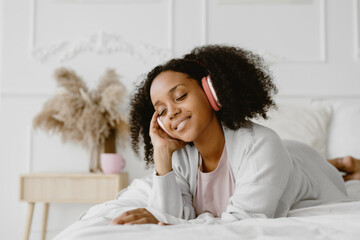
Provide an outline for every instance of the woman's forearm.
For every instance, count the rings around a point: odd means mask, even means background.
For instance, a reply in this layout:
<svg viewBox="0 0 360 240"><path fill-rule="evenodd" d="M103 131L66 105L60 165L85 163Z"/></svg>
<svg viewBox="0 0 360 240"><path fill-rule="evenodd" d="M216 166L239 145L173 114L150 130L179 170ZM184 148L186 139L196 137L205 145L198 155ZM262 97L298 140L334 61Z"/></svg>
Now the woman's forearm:
<svg viewBox="0 0 360 240"><path fill-rule="evenodd" d="M156 173L160 176L163 176L172 171L172 163L171 159L172 155L172 152L167 149L163 149L157 148L155 149L154 150L154 165Z"/></svg>

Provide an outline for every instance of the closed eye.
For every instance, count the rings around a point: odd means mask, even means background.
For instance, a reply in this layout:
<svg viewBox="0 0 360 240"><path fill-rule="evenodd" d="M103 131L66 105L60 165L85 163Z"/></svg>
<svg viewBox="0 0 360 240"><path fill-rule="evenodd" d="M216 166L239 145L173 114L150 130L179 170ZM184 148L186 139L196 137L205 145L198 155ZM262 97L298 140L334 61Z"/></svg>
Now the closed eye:
<svg viewBox="0 0 360 240"><path fill-rule="evenodd" d="M179 101L185 98L187 94L185 94L176 99L176 101Z"/></svg>
<svg viewBox="0 0 360 240"><path fill-rule="evenodd" d="M187 95L187 93L184 94L180 96L181 97L176 98L176 102L183 100ZM166 111L166 107L165 109L161 111L158 115L159 116L165 115L164 114Z"/></svg>
<svg viewBox="0 0 360 240"><path fill-rule="evenodd" d="M166 109L165 109L159 113L158 116L162 116L165 112Z"/></svg>

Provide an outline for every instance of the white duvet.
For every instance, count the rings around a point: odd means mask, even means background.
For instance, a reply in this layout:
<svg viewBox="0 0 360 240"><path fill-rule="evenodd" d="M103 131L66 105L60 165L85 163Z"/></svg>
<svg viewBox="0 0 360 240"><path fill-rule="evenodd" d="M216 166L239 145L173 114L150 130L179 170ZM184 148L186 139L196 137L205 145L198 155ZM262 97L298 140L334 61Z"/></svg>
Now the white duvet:
<svg viewBox="0 0 360 240"><path fill-rule="evenodd" d="M345 183L350 197L354 199L354 202L338 203L306 208L290 211L289 216L285 218L269 219L256 219L252 218L230 223L214 224L214 219L205 215L202 219L198 219L190 221L183 220L181 224L162 226L152 224L138 225L107 225L111 220L125 211L140 207L146 207L147 197L151 189L151 176L141 179L137 179L126 189L120 192L116 199L95 206L91 208L75 223L56 236L54 240L98 240L127 239L135 240L142 239L151 240L168 239L172 240L233 239L337 239L360 239L360 181L350 181ZM149 209L157 219L167 222L176 221L171 216Z"/></svg>

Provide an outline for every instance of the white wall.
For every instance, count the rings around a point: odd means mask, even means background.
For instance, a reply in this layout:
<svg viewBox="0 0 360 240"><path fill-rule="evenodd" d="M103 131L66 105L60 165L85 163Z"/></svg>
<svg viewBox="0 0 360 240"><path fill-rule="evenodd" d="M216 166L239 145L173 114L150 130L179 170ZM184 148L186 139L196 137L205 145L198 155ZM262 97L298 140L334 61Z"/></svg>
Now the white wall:
<svg viewBox="0 0 360 240"><path fill-rule="evenodd" d="M3 1L0 1L0 94L2 91L2 64L3 66L2 61L3 55L2 51L3 45L3 15L4 17L3 10ZM0 127L1 125L1 105L2 107L1 100L1 95L0 98ZM1 151L1 145L0 147L0 153Z"/></svg>
<svg viewBox="0 0 360 240"><path fill-rule="evenodd" d="M88 152L75 144L69 143L62 144L58 136L49 136L45 133L31 131L31 120L40 110L44 102L54 93L56 85L51 73L59 66L72 67L92 88L107 67L115 68L130 92L139 76L167 58L183 55L195 46L210 43L227 43L239 45L263 54L270 62L280 91L279 95L284 98L307 98L316 97L337 98L360 97L360 44L359 31L360 1L314 0L293 1L201 0L136 0L79 1L53 0L2 0L0 6L0 44L0 57L0 134L0 189L2 197L0 211L0 239L19 239L23 237L26 215L26 204L19 201L19 174L29 172L88 171ZM91 205L84 204L51 204L48 223L48 239L70 224ZM147 174L142 161L137 160L128 146L121 151L127 160L126 171L130 172L130 180ZM42 206L38 205L35 210L31 239L40 238ZM114 50L111 46L123 46L124 41L134 48L132 53ZM77 50L91 39L96 42L91 51ZM146 51L142 44L150 44L152 52ZM113 39L122 35L123 41Z"/></svg>

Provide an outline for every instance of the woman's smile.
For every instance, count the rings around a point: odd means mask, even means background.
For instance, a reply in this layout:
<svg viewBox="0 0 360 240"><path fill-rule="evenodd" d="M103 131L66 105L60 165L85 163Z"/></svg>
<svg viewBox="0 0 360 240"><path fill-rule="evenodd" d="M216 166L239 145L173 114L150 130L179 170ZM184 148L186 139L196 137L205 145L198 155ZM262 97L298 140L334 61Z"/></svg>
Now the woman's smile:
<svg viewBox="0 0 360 240"><path fill-rule="evenodd" d="M180 131L184 129L187 125L188 124L191 117L192 116L189 116L185 117L181 119L176 123L174 128L173 128L174 130L179 132Z"/></svg>

